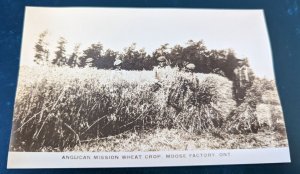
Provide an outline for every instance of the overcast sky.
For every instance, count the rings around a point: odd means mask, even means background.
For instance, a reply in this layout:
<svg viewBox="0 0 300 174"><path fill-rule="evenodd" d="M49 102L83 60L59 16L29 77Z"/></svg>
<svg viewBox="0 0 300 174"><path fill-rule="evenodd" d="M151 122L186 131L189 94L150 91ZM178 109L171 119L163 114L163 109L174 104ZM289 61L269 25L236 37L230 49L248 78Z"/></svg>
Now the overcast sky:
<svg viewBox="0 0 300 174"><path fill-rule="evenodd" d="M256 75L273 79L273 70L272 57L268 35L263 10L214 10L192 9L140 8L47 8L27 7L26 9L21 58L21 64L32 65L34 53L34 44L37 40L39 34L45 30L49 31L48 41L53 55L57 40L61 36L65 37L68 41L67 50L70 54L76 43L81 43L81 49L85 49L93 43L99 42L103 44L105 49L110 48L116 51L121 51L126 47L133 43L137 43L137 48L144 48L149 54L164 43L168 43L172 46L176 44L184 45L187 41L191 39L195 41L203 40L208 49L226 49L230 48L234 50L239 58L248 57L250 64Z"/></svg>

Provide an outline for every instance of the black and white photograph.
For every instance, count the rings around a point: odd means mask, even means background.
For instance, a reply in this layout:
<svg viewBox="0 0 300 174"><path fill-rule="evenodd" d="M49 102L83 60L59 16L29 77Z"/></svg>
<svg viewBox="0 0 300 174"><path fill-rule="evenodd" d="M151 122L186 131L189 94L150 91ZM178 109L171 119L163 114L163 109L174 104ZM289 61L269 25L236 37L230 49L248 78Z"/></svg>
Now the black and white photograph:
<svg viewBox="0 0 300 174"><path fill-rule="evenodd" d="M15 101L8 164L11 168L18 167L43 168L42 161L35 163L34 160L48 159L42 154L56 154L59 158L49 157L53 163L52 167L92 167L201 165L282 162L289 162L288 143L283 113L274 75L271 49L263 10L238 10L139 8L57 8L27 7L25 15L18 83ZM98 156L103 160L108 159L111 163L107 165L99 162ZM84 160L93 160L98 155L96 164L92 165ZM121 156L122 152L127 154L129 162ZM152 158L153 163L147 162L147 158ZM77 159L76 164L71 165L73 159ZM42 155L35 159L33 154ZM139 160L138 165L133 160ZM266 155L260 158L259 154Z"/></svg>

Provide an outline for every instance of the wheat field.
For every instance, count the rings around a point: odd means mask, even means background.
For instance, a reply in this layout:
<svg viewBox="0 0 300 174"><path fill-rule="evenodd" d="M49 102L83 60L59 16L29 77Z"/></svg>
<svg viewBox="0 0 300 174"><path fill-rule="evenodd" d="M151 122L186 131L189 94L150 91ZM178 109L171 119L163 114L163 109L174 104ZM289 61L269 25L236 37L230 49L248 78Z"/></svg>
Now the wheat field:
<svg viewBox="0 0 300 174"><path fill-rule="evenodd" d="M21 66L20 71L14 113L11 149L13 151L141 151L200 149L249 148L274 147L287 146L286 134L266 128L261 128L258 134L249 133L236 135L226 131L229 124L227 116L237 107L232 95L232 82L226 78L213 74L204 74L198 73L194 74L200 83L196 86L190 85L189 88L194 87L203 99L195 99L194 94L191 90L183 88L186 81L191 75L174 69L165 72L165 77L161 80L159 88L155 87L157 83L153 71L128 71L100 70L89 68L65 68L61 67L51 68ZM259 112L263 113L268 106L260 105ZM182 91L186 91L185 98L180 99Z"/></svg>

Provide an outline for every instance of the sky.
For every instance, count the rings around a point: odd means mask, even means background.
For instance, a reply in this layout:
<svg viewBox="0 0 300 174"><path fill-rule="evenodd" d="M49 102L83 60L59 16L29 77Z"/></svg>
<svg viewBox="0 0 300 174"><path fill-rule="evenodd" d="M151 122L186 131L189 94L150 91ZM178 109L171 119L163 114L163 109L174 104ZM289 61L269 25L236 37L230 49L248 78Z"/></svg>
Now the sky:
<svg viewBox="0 0 300 174"><path fill-rule="evenodd" d="M133 43L137 43L137 48L144 48L146 52L150 54L162 44L169 43L171 47L177 44L184 45L191 39L195 41L203 40L208 49L233 49L239 58L248 58L251 67L256 75L270 79L274 79L272 56L263 10L223 10L163 8L58 8L26 7L22 44L21 59L21 65L34 65L34 45L38 38L39 34L46 30L49 32L47 39L51 53L54 54L55 48L59 37L62 36L67 39L67 51L70 55L76 43L81 43L81 49L85 49L94 43L100 42L106 49L110 48L116 51L121 51Z"/></svg>

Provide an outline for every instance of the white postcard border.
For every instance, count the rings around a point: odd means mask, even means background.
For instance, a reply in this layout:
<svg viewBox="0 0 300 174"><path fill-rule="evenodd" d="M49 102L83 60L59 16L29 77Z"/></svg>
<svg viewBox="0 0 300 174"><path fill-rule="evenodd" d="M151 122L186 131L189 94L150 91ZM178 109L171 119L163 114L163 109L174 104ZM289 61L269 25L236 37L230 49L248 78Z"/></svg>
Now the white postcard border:
<svg viewBox="0 0 300 174"><path fill-rule="evenodd" d="M283 147L281 148L270 148L250 149L210 150L188 151L170 151L148 152L9 152L8 158L7 169L14 169L37 168L106 168L129 167L153 167L176 166L190 166L213 165L236 164L249 164L272 163L286 163L291 162L289 148L287 147ZM126 156L125 160L122 156Z"/></svg>

